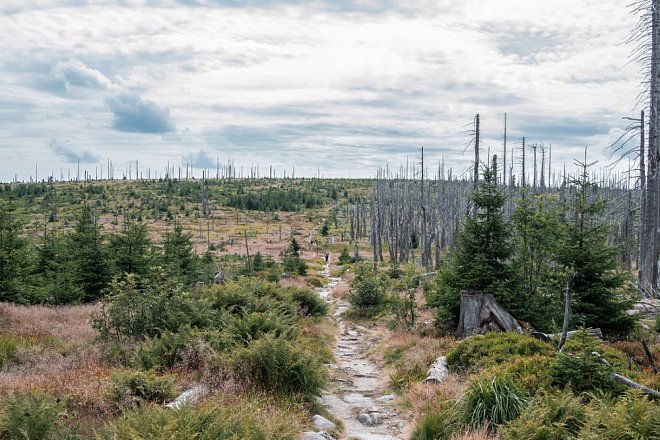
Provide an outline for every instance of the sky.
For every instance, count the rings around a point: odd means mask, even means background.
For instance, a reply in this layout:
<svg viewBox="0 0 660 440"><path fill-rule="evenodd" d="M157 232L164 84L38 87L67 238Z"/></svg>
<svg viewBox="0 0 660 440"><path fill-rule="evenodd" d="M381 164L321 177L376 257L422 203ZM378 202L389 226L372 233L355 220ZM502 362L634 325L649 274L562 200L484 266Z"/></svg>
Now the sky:
<svg viewBox="0 0 660 440"><path fill-rule="evenodd" d="M605 165L611 161L605 148L615 140L643 107L637 100L642 89L640 65L630 59L633 46L624 43L638 20L624 2L610 0L317 0L0 0L0 159L0 180L75 176L78 164L92 175L106 174L109 159L118 177L138 160L141 173L163 174L168 163L176 168L192 162L196 176L232 161L238 170L258 166L263 177L272 165L278 177L295 169L295 176L372 177L379 168L418 160L422 145L431 175L441 161L457 175L468 172L472 158L471 141L474 115L480 114L482 158L489 152L502 154L503 120L507 112L508 146L514 148L515 173L520 169L521 139L552 149L552 166L558 169L581 157L587 145L590 159Z"/></svg>

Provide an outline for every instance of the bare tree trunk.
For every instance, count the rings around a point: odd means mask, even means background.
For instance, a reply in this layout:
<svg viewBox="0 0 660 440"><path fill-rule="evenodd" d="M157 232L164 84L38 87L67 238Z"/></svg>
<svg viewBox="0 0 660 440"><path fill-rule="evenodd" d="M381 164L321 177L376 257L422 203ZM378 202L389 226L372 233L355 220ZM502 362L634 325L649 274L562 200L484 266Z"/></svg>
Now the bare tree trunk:
<svg viewBox="0 0 660 440"><path fill-rule="evenodd" d="M660 182L657 175L660 155L658 133L660 126L660 47L660 0L652 0L651 36L652 34L651 49L650 103L649 137L648 148L648 167L645 203L644 233L643 246L647 246L644 252L644 259L640 268L639 280L642 288L650 287L655 288L657 284L658 254L658 224L659 217L658 186Z"/></svg>
<svg viewBox="0 0 660 440"><path fill-rule="evenodd" d="M561 352L566 341L569 328L572 311L571 312L572 293L573 283L575 276L575 272L569 275L567 280L565 294L565 308L563 322L562 331L558 347Z"/></svg>

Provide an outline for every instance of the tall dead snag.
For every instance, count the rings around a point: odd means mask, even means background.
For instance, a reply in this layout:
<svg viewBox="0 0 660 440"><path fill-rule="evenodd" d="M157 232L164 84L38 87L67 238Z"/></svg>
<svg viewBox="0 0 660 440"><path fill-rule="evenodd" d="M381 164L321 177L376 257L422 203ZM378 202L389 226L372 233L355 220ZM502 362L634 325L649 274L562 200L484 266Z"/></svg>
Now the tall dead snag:
<svg viewBox="0 0 660 440"><path fill-rule="evenodd" d="M568 335L568 331L572 312L571 309L572 296L573 286L573 282L576 275L575 273L571 273L568 278L566 283L565 300L565 309L564 313L562 330L560 340L558 345L559 351L562 351Z"/></svg>
<svg viewBox="0 0 660 440"><path fill-rule="evenodd" d="M473 191L476 192L478 187L479 175L479 164L480 166L479 157L480 129L480 118L479 114L476 114L475 119L475 143L474 158L473 187ZM477 212L475 205L473 208L473 218L476 218Z"/></svg>
<svg viewBox="0 0 660 440"><path fill-rule="evenodd" d="M476 334L483 334L489 331L513 331L521 333L522 329L516 320L503 308L498 304L493 295L484 293L477 291L461 291L461 298L459 324L456 333L456 337L460 338L470 336Z"/></svg>
<svg viewBox="0 0 660 440"><path fill-rule="evenodd" d="M660 139L658 139L658 130L660 130L660 6L660 0L650 0L647 16L650 20L650 32L651 36L650 47L650 85L648 157L646 179L646 184L643 194L643 218L641 222L640 256L639 281L641 289L656 288L658 280L658 260L660 249L658 228L660 227L660 203L657 198L660 194L658 171L658 162L660 158ZM645 35L647 29L640 29L640 34ZM643 23L648 26L648 21ZM643 45L647 42L642 40Z"/></svg>

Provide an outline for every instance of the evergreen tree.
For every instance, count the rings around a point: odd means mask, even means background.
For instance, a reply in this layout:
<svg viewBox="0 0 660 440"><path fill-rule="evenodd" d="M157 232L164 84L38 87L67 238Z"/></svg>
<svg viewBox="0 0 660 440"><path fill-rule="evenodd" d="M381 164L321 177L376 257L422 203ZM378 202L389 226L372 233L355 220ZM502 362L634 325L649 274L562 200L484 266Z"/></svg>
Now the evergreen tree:
<svg viewBox="0 0 660 440"><path fill-rule="evenodd" d="M477 191L471 196L476 209L476 218L468 217L457 239L456 245L447 264L439 273L431 289L427 293L427 301L430 305L438 308L437 325L446 328L453 328L457 325L460 311L460 291L465 290L475 290L494 294L503 306L511 310L518 309L521 305L517 304L515 296L508 293L508 288L512 278L510 263L512 251L508 226L503 217L502 209L506 200L504 195L497 185L497 161L493 157L493 165L483 169L483 179L479 184Z"/></svg>
<svg viewBox="0 0 660 440"><path fill-rule="evenodd" d="M38 257L35 275L36 281L35 292L36 296L32 302L45 303L59 305L79 303L85 299L85 293L77 278L76 262L69 251L68 237L50 232L45 236L43 244L38 249Z"/></svg>
<svg viewBox="0 0 660 440"><path fill-rule="evenodd" d="M101 297L101 293L110 280L110 274L106 250L103 244L103 238L101 234L100 227L96 224L96 220L90 207L84 206L75 229L68 237L69 252L72 259L75 272L75 279L84 292L84 301L92 301Z"/></svg>
<svg viewBox="0 0 660 440"><path fill-rule="evenodd" d="M110 252L112 256L115 271L120 274L127 273L132 273L143 276L148 272L151 260L151 253L152 243L148 236L148 231L146 225L139 223L134 223L125 226L124 230L121 233L114 235L110 238Z"/></svg>
<svg viewBox="0 0 660 440"><path fill-rule="evenodd" d="M525 306L515 310L514 317L530 322L538 330L551 332L554 322L562 322L563 306L560 296L565 282L566 274L557 266L557 253L562 242L565 226L561 219L563 214L557 197L548 194L532 197L526 189L524 194L518 201L511 219L512 226L515 233L514 246L515 250L514 263L516 270L516 283L518 295L517 304Z"/></svg>
<svg viewBox="0 0 660 440"><path fill-rule="evenodd" d="M582 166L582 174L572 182L576 186L572 204L569 208L566 231L557 260L575 274L573 285L573 322L588 327L599 327L607 334L625 335L632 330L635 324L635 318L626 313L632 304L620 296L621 289L625 281L627 274L618 267L618 249L608 245L606 225L600 220L606 206L605 200L596 197L590 190L596 185L589 177L586 161L578 163Z"/></svg>
<svg viewBox="0 0 660 440"><path fill-rule="evenodd" d="M183 227L177 222L172 233L166 233L164 241L164 252L163 256L165 265L171 274L188 283L192 283L196 281L198 277L197 270L197 258L193 251L192 237L190 233L184 233Z"/></svg>
<svg viewBox="0 0 660 440"><path fill-rule="evenodd" d="M284 253L284 260L283 262L284 270L292 274L305 275L307 272L307 266L304 260L300 256L300 247L298 243L295 238L292 238L290 243Z"/></svg>
<svg viewBox="0 0 660 440"><path fill-rule="evenodd" d="M22 224L17 218L12 207L0 200L0 301L5 301L22 303L26 302L24 284L29 271L29 255L27 243L20 235L22 230Z"/></svg>

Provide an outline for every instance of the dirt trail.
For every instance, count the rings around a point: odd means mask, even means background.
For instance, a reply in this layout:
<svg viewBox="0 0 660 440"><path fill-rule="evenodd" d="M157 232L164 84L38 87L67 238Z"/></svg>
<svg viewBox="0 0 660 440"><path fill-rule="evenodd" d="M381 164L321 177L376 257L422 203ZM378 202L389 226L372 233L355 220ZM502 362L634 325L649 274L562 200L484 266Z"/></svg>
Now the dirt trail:
<svg viewBox="0 0 660 440"><path fill-rule="evenodd" d="M320 295L334 305L333 319L338 325L339 330L333 352L337 365L330 365L332 381L329 394L321 396L321 402L325 408L344 424L343 439L376 440L389 440L402 439L405 423L391 403L395 396L384 394L383 390L388 375L374 362L369 358L368 351L378 342L378 336L370 329L344 320L342 316L349 307L348 301L332 297L332 292L341 279L330 277L327 263L322 274L330 281L327 287L318 290Z"/></svg>

